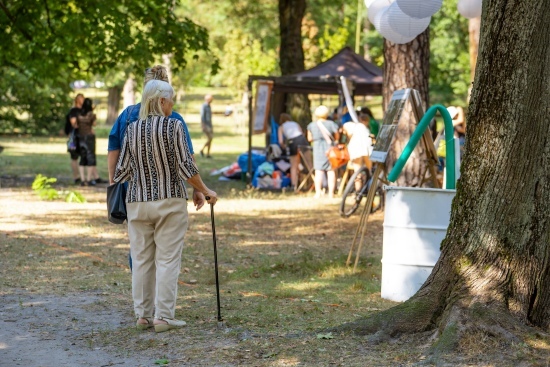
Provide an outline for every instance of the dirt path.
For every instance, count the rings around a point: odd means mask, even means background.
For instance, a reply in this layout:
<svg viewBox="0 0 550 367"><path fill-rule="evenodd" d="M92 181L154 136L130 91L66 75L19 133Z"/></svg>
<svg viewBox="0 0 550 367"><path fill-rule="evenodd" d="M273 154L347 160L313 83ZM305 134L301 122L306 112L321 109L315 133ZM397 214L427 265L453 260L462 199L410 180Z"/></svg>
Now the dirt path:
<svg viewBox="0 0 550 367"><path fill-rule="evenodd" d="M35 367L68 366L154 366L154 360L138 356L126 356L123 351L108 350L94 345L88 336L96 332L106 332L120 326L124 319L118 310L106 308L102 310L90 306L102 299L99 295L87 293L68 296L55 296L33 295L23 290L15 294L0 296L0 323L0 347L2 354L0 366L31 366Z"/></svg>

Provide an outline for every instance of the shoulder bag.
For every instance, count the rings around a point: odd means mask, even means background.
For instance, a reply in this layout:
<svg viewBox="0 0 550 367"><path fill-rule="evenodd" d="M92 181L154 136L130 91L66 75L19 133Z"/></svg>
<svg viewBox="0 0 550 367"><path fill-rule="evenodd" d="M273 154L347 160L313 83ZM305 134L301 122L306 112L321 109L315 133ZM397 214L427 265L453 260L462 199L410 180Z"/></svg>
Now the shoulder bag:
<svg viewBox="0 0 550 367"><path fill-rule="evenodd" d="M114 184L107 187L107 202L108 218L109 222L116 224L122 224L127 219L126 202L126 193L127 189L125 184L118 182ZM127 116L126 125L127 127L130 121L131 114L135 106L130 109L130 110Z"/></svg>
<svg viewBox="0 0 550 367"><path fill-rule="evenodd" d="M329 149L325 153L331 165L332 169L336 169L342 166L347 163L350 159L349 153L346 144L335 144L327 128L319 121L317 121L317 124L326 141L330 145Z"/></svg>
<svg viewBox="0 0 550 367"><path fill-rule="evenodd" d="M108 218L109 222L116 224L123 224L127 217L125 197L126 197L126 186L122 183L116 183L107 187L107 200Z"/></svg>

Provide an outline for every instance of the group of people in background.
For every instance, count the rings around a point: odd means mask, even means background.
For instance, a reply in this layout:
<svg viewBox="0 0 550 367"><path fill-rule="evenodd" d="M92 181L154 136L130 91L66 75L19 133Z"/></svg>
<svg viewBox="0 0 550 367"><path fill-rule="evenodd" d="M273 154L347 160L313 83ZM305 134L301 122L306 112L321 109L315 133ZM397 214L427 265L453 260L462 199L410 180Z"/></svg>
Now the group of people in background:
<svg viewBox="0 0 550 367"><path fill-rule="evenodd" d="M369 157L372 150L373 140L378 133L379 125L368 108L364 106L360 111L358 123L354 123L344 106L341 111L335 110L332 115L326 106L322 105L315 108L314 119L307 127L307 132L305 136L299 124L293 121L290 115L283 113L279 119L278 137L283 149L287 146L291 149L287 152L290 157L291 186L295 188L298 182L300 158L298 154L298 146L312 144L315 194L315 199L322 196L324 183L326 180L328 197L333 198L336 187L336 171L331 165L326 154L331 145L341 142L347 143L352 167L355 171L364 165L371 168ZM339 114L342 118L338 119Z"/></svg>
<svg viewBox="0 0 550 367"><path fill-rule="evenodd" d="M104 182L99 176L97 169L96 154L96 138L93 127L95 126L97 118L93 112L94 108L91 99L85 98L82 94L78 94L75 98L73 106L66 116L65 133L69 138L68 146L68 150L71 160L71 167L73 175L74 183L83 186L95 186L96 184Z"/></svg>

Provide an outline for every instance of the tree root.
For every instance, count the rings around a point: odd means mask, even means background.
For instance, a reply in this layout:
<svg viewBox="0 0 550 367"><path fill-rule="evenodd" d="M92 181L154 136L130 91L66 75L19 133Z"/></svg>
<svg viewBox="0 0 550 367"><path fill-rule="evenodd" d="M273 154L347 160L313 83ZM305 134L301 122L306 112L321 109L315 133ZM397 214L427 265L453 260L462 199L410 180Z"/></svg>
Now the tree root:
<svg viewBox="0 0 550 367"><path fill-rule="evenodd" d="M420 333L435 328L433 317L435 313L433 302L427 302L420 298L415 298L392 308L359 320L350 323L344 324L330 330L336 332L352 332L358 335L368 336L370 342L375 344L386 341L404 334Z"/></svg>
<svg viewBox="0 0 550 367"><path fill-rule="evenodd" d="M523 334L532 330L515 318L504 308L500 305L496 304L489 305L477 303L471 299L456 300L444 310L435 302L422 297L417 297L392 308L353 322L341 325L330 330L336 332L350 332L364 336L369 344L377 344L390 341L405 334L425 334L430 331L434 332L434 342L429 349L430 358L425 362L434 363L447 354L462 350L468 354L468 350L477 349L479 353L485 353L484 348L490 348L496 346L520 344L523 340Z"/></svg>

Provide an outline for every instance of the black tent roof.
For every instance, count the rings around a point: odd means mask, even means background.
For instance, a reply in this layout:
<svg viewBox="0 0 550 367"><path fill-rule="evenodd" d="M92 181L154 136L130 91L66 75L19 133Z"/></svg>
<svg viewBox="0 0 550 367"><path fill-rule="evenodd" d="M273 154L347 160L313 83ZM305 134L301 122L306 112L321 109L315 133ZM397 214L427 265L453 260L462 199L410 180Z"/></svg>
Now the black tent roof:
<svg viewBox="0 0 550 367"><path fill-rule="evenodd" d="M348 47L345 47L330 59L308 70L292 75L275 78L274 89L275 92L322 94L338 94L338 77L343 76L353 81L355 88L354 95L378 95L382 94L383 72L380 68L368 62L361 56L357 54Z"/></svg>

